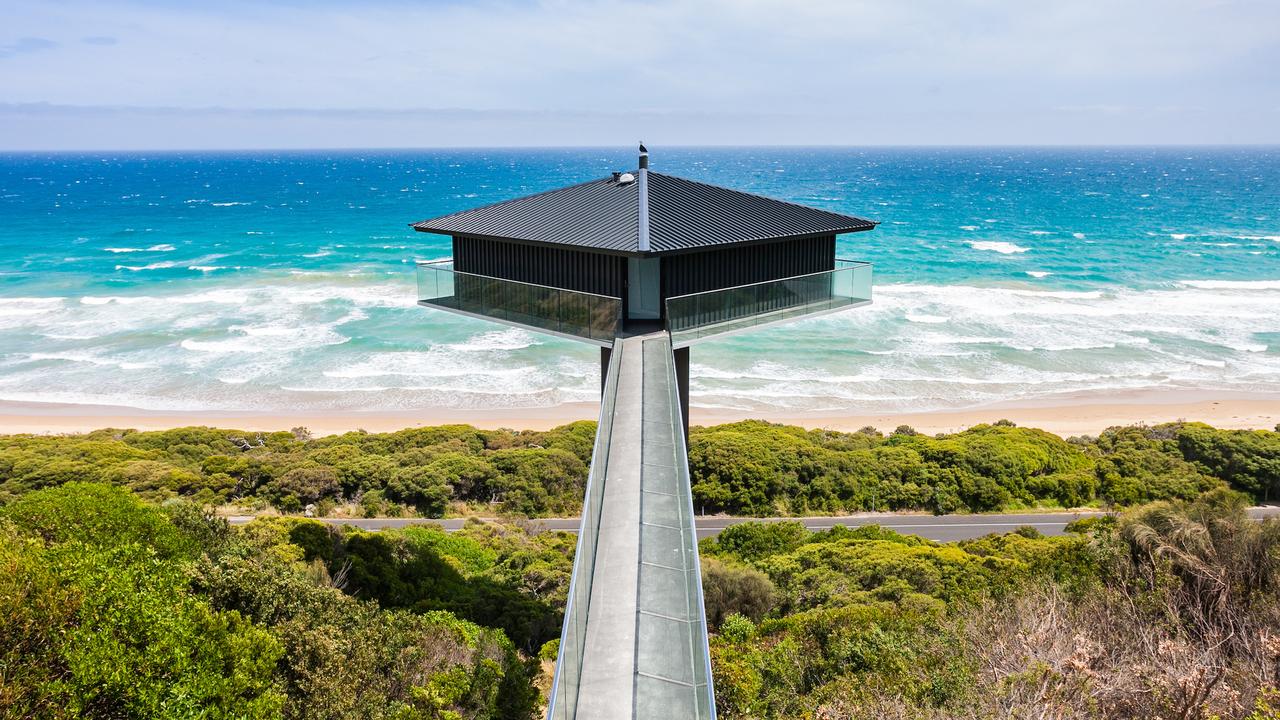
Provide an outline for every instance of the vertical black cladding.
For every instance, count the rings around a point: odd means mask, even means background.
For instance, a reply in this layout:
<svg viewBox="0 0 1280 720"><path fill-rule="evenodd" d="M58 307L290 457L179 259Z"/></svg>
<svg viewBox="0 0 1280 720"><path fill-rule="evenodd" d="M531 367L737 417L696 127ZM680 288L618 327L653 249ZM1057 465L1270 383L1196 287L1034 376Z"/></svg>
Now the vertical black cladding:
<svg viewBox="0 0 1280 720"><path fill-rule="evenodd" d="M620 256L572 249L454 236L453 241L454 268L458 271L621 298L625 296L626 263L624 257Z"/></svg>
<svg viewBox="0 0 1280 720"><path fill-rule="evenodd" d="M459 236L453 238L454 267L457 271L620 298L624 304L623 317L627 317L627 258L623 256L582 250ZM735 246L663 256L661 260L661 299L693 293L732 287L826 271L834 268L835 235L813 237Z"/></svg>
<svg viewBox="0 0 1280 720"><path fill-rule="evenodd" d="M835 251L835 235L828 235L768 243L728 247L706 251L667 256L662 259L662 293L664 299L681 295L719 289L820 272L834 269Z"/></svg>

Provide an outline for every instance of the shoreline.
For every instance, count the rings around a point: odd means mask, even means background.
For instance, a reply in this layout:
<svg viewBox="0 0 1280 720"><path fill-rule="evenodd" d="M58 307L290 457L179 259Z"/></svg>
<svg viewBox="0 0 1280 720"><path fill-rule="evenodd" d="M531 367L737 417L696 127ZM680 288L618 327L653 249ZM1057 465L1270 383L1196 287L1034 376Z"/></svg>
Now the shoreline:
<svg viewBox="0 0 1280 720"><path fill-rule="evenodd" d="M1154 424L1184 420L1202 422L1223 429L1274 429L1280 422L1280 395L1253 395L1181 390L1124 394L1079 393L1074 395L961 409L914 412L801 411L785 410L758 411L693 407L690 412L692 425L715 425L753 418L804 427L851 431L870 425L886 433L904 424L926 433L953 432L1006 418L1019 426L1037 428L1063 436L1096 434L1113 425ZM0 401L0 434L67 434L106 428L157 430L196 425L251 431L271 431L305 427L318 437L356 430L386 432L415 427L462 423L485 429L543 430L578 420L596 420L599 411L597 403L571 403L548 407L479 409L425 408L419 412L397 411L343 412L157 411L125 407Z"/></svg>

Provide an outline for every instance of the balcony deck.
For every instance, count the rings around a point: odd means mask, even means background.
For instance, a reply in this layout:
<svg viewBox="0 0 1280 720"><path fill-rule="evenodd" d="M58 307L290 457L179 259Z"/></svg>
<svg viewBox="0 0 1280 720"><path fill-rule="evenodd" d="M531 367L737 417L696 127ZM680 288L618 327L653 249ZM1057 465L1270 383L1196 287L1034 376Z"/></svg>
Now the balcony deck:
<svg viewBox="0 0 1280 720"><path fill-rule="evenodd" d="M805 317L814 316L869 304L871 300L872 265L862 262L838 260L836 269L742 286L667 298L667 325L674 347L684 347L706 339L756 329Z"/></svg>
<svg viewBox="0 0 1280 720"><path fill-rule="evenodd" d="M619 298L456 271L449 259L417 264L417 274L419 305L526 328L609 347L620 329L622 304Z"/></svg>

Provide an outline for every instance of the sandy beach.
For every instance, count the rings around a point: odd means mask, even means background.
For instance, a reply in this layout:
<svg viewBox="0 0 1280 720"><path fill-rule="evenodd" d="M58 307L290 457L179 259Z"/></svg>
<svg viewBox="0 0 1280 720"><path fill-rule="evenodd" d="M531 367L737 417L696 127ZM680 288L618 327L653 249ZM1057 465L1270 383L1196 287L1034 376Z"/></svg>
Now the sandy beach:
<svg viewBox="0 0 1280 720"><path fill-rule="evenodd" d="M1180 420L1204 422L1220 428L1274 429L1280 421L1280 396L1206 396L1182 391L1100 395L1084 393L1042 402L1011 403L956 410L911 413L809 412L761 412L693 407L690 417L694 425L711 425L752 418L808 427L850 431L870 425L886 432L905 424L927 433L959 431L976 424L1007 419L1021 426L1040 428L1063 436L1095 434L1110 426L1139 423L1154 424ZM302 426L319 436L361 429L375 433L445 423L464 423L483 428L545 429L577 420L596 419L599 407L593 403L574 403L548 407L497 409L424 408L421 412L370 412L312 413L193 411L152 411L124 407L35 403L0 402L0 433L74 433L109 427L154 430L193 425L202 425L250 430L285 430Z"/></svg>

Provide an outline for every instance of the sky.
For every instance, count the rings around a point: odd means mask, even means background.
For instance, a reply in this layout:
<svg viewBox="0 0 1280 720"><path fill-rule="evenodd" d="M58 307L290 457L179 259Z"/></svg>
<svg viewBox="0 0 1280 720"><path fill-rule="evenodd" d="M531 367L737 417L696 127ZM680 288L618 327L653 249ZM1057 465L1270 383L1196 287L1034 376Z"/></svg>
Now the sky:
<svg viewBox="0 0 1280 720"><path fill-rule="evenodd" d="M848 0L735 0L406 2L398 0L331 1L4 0L0 7L0 150L185 149L620 145L642 139L661 145L927 145L1268 144L1280 142L1280 1L1190 0Z"/></svg>

